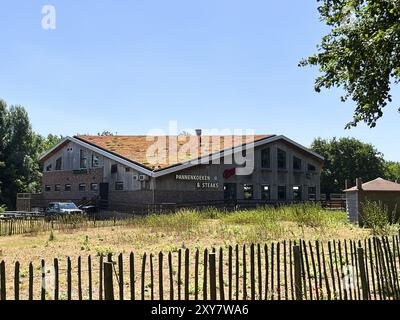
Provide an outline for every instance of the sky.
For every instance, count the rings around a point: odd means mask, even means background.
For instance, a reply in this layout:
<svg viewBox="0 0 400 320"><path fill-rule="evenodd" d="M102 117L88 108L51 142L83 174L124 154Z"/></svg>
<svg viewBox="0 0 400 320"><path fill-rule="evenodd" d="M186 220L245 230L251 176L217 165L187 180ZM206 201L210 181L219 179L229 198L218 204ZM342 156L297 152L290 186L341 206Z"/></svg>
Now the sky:
<svg viewBox="0 0 400 320"><path fill-rule="evenodd" d="M393 89L394 103L385 108L385 114L374 130L361 123L356 129L344 130L345 124L353 119L354 103L340 103L341 90L324 90L320 93L314 92L314 80L318 73L316 68L298 68L298 61L316 52L316 46L327 31L326 27L319 19L316 0L287 1L257 0L122 0L117 1L87 0L40 1L32 0L0 0L0 97L10 105L22 105L27 109L35 131L41 134L95 134L104 131L127 135L134 134L147 134L153 129L159 129L168 134L169 121L176 121L179 132L194 129L251 129L260 134L282 134L306 146L310 145L314 138L353 137L375 145L387 160L400 161L398 141L400 134L400 115L397 111L400 101L399 87ZM43 29L41 20L47 15L41 11L46 4L55 7L55 29Z"/></svg>

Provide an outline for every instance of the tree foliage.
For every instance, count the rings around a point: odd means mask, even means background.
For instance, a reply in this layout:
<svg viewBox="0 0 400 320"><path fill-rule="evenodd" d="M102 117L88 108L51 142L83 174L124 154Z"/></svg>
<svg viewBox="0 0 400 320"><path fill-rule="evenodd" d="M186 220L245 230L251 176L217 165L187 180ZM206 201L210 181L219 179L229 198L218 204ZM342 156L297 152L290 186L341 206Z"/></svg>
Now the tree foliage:
<svg viewBox="0 0 400 320"><path fill-rule="evenodd" d="M22 106L12 106L8 107L4 101L0 99L0 205L4 204L10 209L15 208L16 194L19 192L36 192L40 190L40 184L41 172L38 159L39 155L46 149L55 143L60 138L49 135L46 139L34 133L31 126L27 112Z"/></svg>
<svg viewBox="0 0 400 320"><path fill-rule="evenodd" d="M389 161L385 162L385 178L393 181L398 180L396 181L400 182L400 163L398 162Z"/></svg>
<svg viewBox="0 0 400 320"><path fill-rule="evenodd" d="M373 145L364 143L354 138L345 138L328 140L317 138L312 142L311 149L321 155L325 158L323 170L321 176L321 193L339 193L344 189L346 178L354 185L356 178L361 177L365 182L376 178L385 176L385 169L383 155L375 149Z"/></svg>
<svg viewBox="0 0 400 320"><path fill-rule="evenodd" d="M321 4L318 8L321 19L330 29L330 33L323 37L317 53L300 62L300 66L310 65L319 67L321 74L315 81L315 89L318 93L323 88L342 87L345 91L342 101L352 98L356 105L353 120L346 125L347 129L364 121L369 127L375 127L377 121L383 114L383 108L393 100L390 93L392 84L398 84L400 80L400 0L317 0Z"/></svg>

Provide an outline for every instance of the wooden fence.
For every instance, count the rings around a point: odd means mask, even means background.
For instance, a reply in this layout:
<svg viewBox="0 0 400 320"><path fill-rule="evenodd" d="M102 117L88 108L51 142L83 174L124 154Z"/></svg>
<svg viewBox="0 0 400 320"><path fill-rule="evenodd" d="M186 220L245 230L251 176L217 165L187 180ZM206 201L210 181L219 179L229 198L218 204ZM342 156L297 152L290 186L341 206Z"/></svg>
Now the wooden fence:
<svg viewBox="0 0 400 320"><path fill-rule="evenodd" d="M267 244L255 244L199 250L180 249L176 252L136 255L134 253L94 257L57 259L49 263L42 260L40 264L23 266L18 262L12 265L6 265L4 261L0 263L0 299L57 300L111 300L115 299L168 300L345 300L398 300L400 296L399 269L400 263L399 236L371 238L360 241L347 240L322 242L286 241Z"/></svg>

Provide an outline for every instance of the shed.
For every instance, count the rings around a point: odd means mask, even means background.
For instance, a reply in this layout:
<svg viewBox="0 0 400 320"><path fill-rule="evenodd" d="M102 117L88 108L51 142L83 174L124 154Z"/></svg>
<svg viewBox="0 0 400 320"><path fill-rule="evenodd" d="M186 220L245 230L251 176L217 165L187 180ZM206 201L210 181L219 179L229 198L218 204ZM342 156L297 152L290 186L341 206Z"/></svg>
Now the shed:
<svg viewBox="0 0 400 320"><path fill-rule="evenodd" d="M346 206L348 215L350 222L361 223L360 215L362 215L362 205L366 200L373 201L379 201L386 206L387 206L390 213L396 210L396 217L400 218L400 183L390 181L380 178L364 183L362 183L361 179L357 179L356 186L343 190L346 194Z"/></svg>

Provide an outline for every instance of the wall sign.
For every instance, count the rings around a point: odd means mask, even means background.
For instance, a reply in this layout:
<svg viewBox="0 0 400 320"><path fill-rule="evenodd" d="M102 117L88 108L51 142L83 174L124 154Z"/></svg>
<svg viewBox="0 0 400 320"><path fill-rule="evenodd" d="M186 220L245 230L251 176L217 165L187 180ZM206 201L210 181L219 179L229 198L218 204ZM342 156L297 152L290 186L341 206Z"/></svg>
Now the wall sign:
<svg viewBox="0 0 400 320"><path fill-rule="evenodd" d="M197 188L200 189L218 189L219 187L219 183L209 182L197 182L196 185Z"/></svg>
<svg viewBox="0 0 400 320"><path fill-rule="evenodd" d="M224 179L228 179L233 176L236 175L236 168L232 168L230 169L226 169L223 174Z"/></svg>
<svg viewBox="0 0 400 320"><path fill-rule="evenodd" d="M176 176L176 180L193 181L210 181L212 180L210 176L204 175L200 175L182 174L177 174ZM217 177L214 177L214 180L217 180Z"/></svg>

